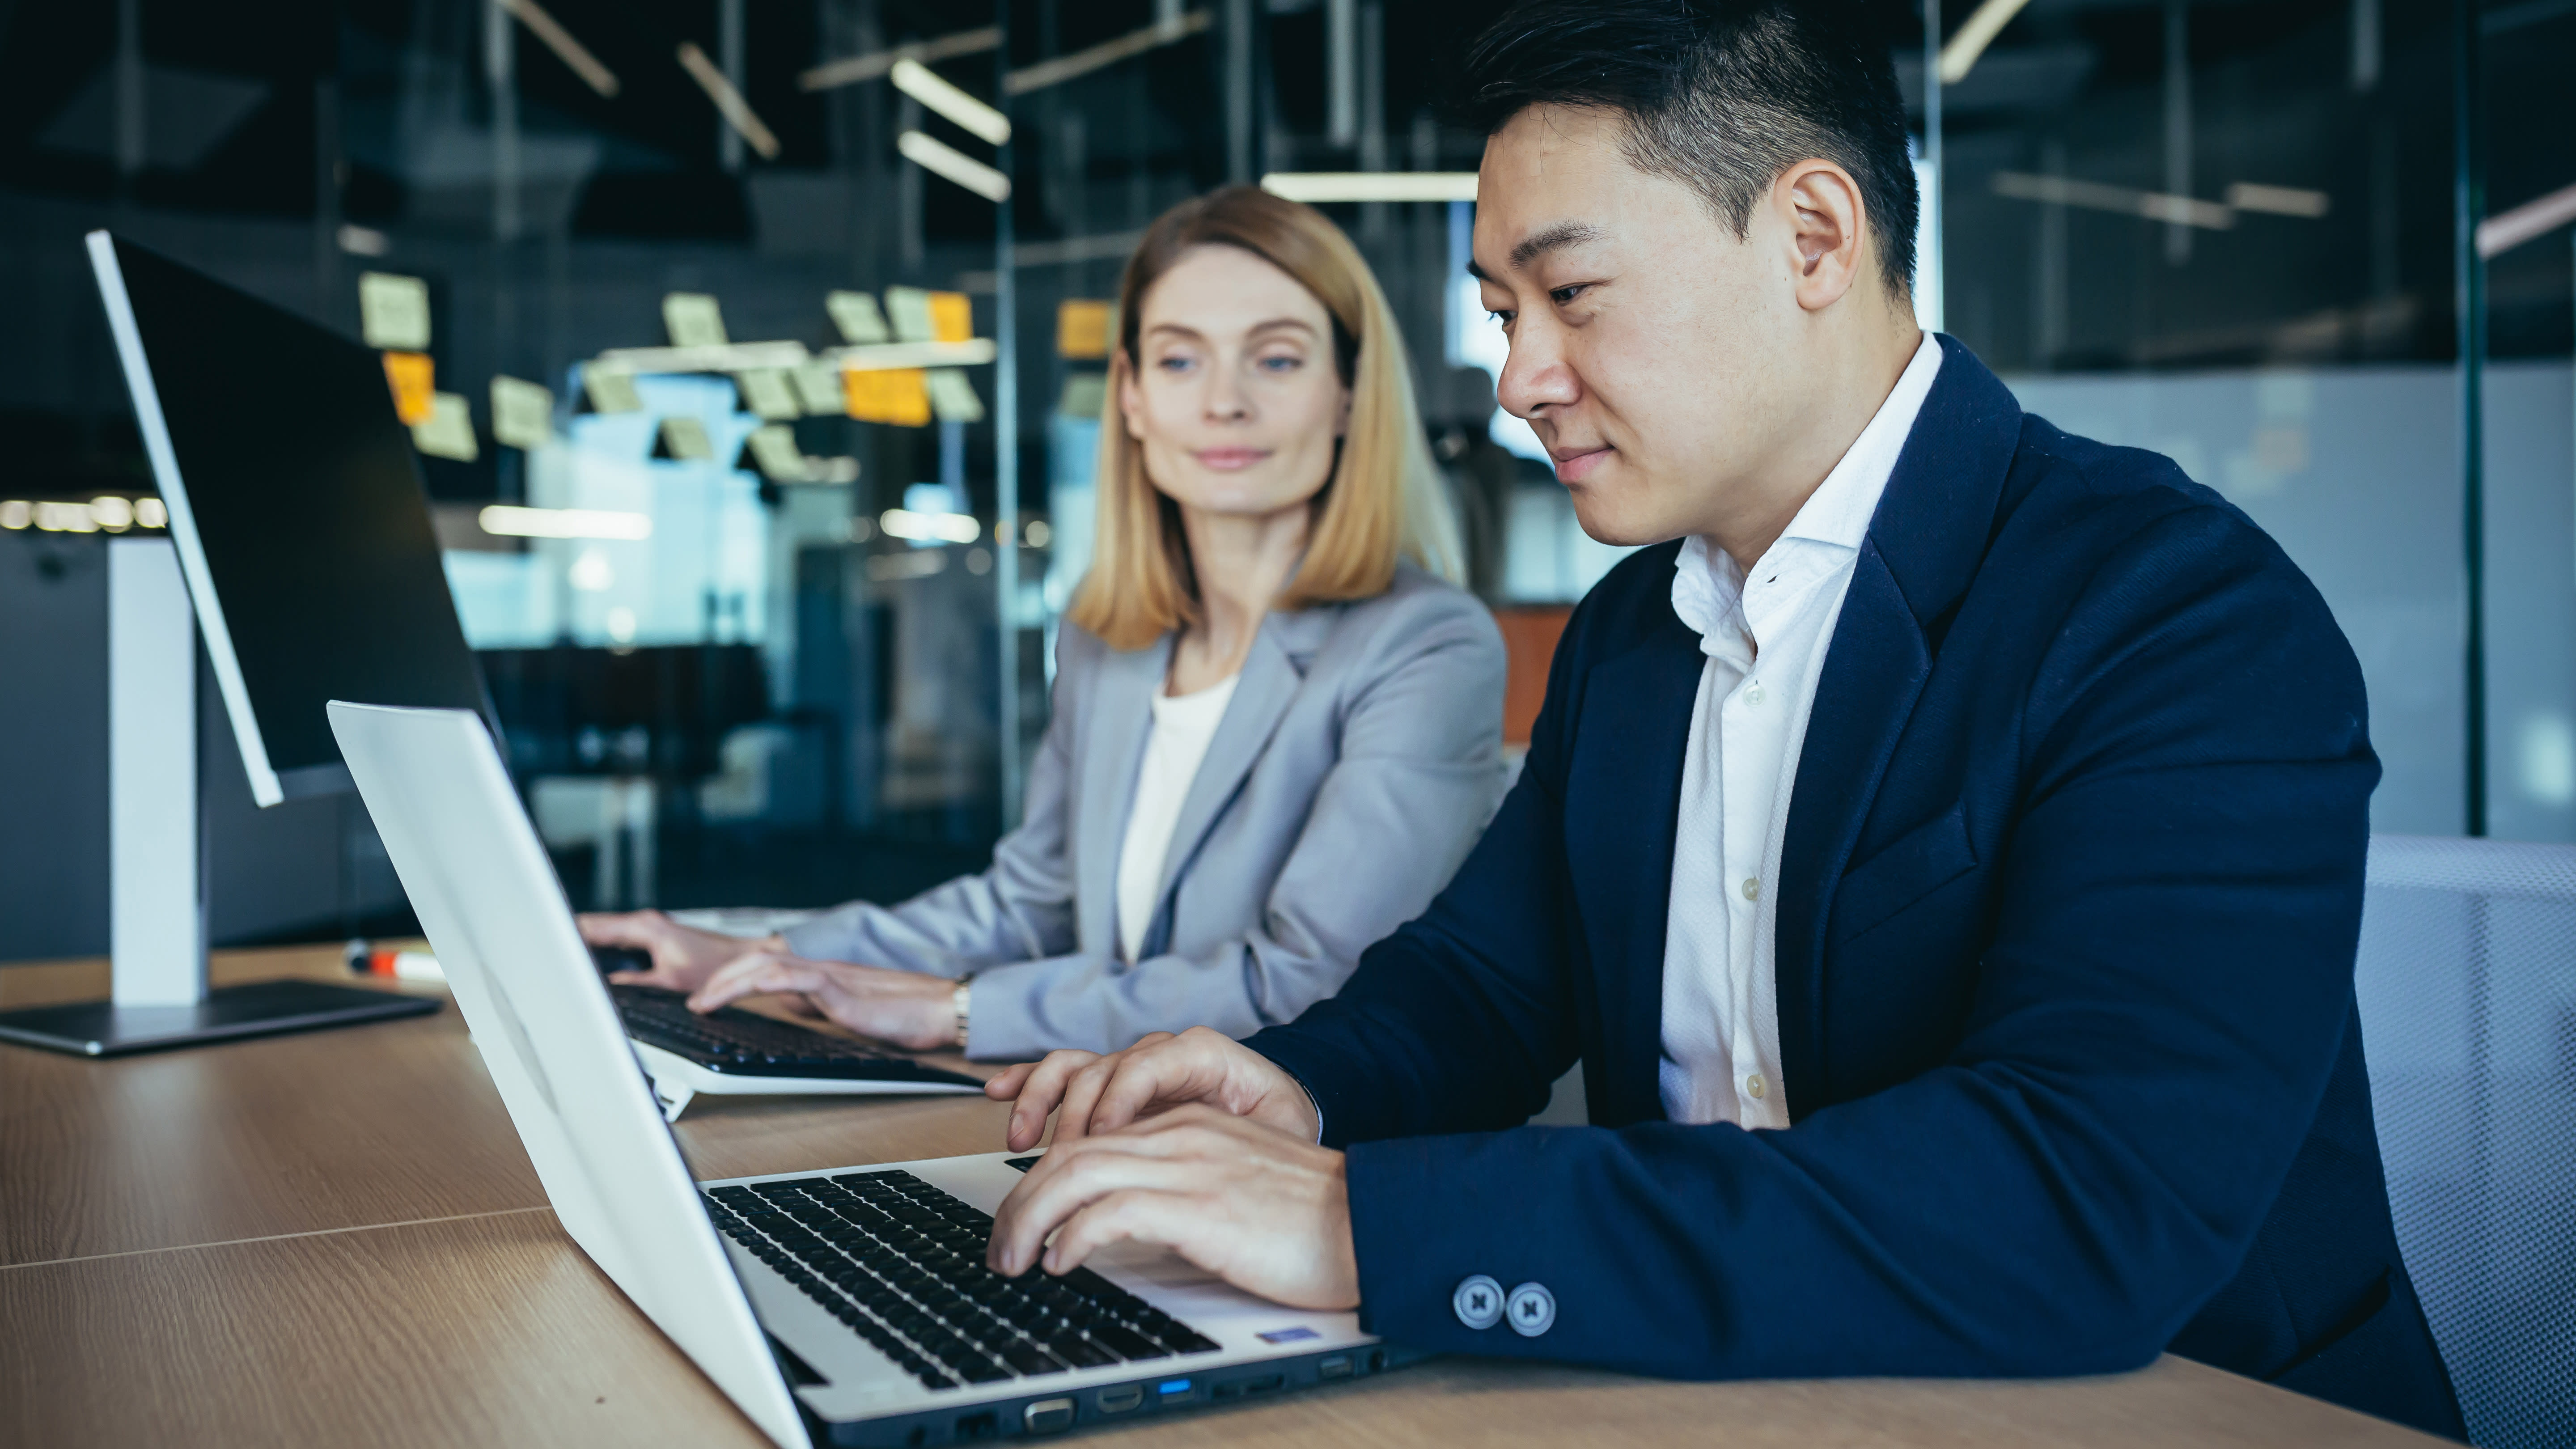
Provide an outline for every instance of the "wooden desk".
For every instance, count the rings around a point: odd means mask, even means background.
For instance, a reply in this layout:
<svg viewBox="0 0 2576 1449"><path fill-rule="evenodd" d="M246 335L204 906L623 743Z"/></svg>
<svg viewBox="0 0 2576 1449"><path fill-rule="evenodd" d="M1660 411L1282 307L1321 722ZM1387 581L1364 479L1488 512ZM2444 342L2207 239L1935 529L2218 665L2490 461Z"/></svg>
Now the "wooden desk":
<svg viewBox="0 0 2576 1449"><path fill-rule="evenodd" d="M439 1446L569 1442L754 1446L765 1442L560 1232L456 1013L431 1018L101 1063L0 1046L0 1443ZM2133 1376L2045 1382L1867 1381L1680 1384L1464 1359L1447 1359L1377 1380L1120 1430L1118 1442L1146 1446L1699 1443L1720 1434L1740 1445L2345 1445L2439 1441L2171 1357ZM749 1174L988 1150L1000 1142L1001 1108L977 1098L694 1103L678 1135L702 1176ZM104 970L83 964L0 971L0 1003L19 1005L102 993ZM255 953L220 961L218 980L338 971L335 953Z"/></svg>

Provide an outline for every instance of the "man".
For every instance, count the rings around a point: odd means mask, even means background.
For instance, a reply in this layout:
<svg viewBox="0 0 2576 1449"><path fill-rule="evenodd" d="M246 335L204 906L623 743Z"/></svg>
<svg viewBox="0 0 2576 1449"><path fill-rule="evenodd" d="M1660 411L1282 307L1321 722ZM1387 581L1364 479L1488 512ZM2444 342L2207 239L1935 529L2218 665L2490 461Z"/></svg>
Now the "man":
<svg viewBox="0 0 2576 1449"><path fill-rule="evenodd" d="M1107 1241L1159 1241L1243 1287L1301 1306L1359 1308L1371 1330L1424 1349L1551 1358L1672 1376L2023 1375L2128 1370L2167 1349L2456 1437L2462 1422L2391 1233L2351 992L2374 761L2356 662L2313 587L2246 518L2158 457L2072 438L2031 416L1958 344L1918 333L1909 306L1915 200L1891 65L1834 6L1786 0L1556 0L1515 11L1477 46L1468 77L1488 128L1473 252L1485 299L1511 337L1500 400L1537 427L1591 535L1645 548L1591 592L1564 635L1523 777L1457 878L1423 917L1371 950L1340 996L1239 1046L1204 1030L1012 1070L1010 1146L1025 1150L1060 1105L1054 1145L998 1215L993 1265L1064 1271ZM1579 1055L1593 1127L1518 1128Z"/></svg>

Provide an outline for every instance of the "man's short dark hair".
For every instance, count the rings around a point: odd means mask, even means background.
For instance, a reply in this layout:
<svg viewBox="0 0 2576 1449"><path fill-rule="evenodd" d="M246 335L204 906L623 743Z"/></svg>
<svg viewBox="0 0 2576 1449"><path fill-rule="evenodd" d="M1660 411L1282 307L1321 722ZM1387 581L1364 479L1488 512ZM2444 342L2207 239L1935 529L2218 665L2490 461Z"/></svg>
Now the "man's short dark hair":
<svg viewBox="0 0 2576 1449"><path fill-rule="evenodd" d="M1469 49L1460 96L1466 119L1490 135L1532 104L1615 110L1628 118L1627 156L1641 169L1692 186L1740 239L1746 235L1753 208L1787 167L1811 157L1835 162L1857 181L1891 295L1908 293L1914 269L1918 202L1903 104L1887 46L1867 40L1854 0L1532 0L1504 14Z"/></svg>

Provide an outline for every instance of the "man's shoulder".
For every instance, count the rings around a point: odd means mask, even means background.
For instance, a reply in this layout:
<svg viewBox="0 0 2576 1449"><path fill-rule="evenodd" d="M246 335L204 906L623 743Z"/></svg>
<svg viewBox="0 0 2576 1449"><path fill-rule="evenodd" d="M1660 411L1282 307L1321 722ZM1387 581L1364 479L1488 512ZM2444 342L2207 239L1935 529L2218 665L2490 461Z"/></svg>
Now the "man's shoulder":
<svg viewBox="0 0 2576 1449"><path fill-rule="evenodd" d="M1998 545L2046 546L2069 563L2081 563L2090 554L2148 543L2179 532L2222 538L2289 563L2257 523L2213 489L2192 479L2171 457L2145 449L2111 444L2064 431L2035 414L2024 414L2015 454L2000 497L1993 535Z"/></svg>

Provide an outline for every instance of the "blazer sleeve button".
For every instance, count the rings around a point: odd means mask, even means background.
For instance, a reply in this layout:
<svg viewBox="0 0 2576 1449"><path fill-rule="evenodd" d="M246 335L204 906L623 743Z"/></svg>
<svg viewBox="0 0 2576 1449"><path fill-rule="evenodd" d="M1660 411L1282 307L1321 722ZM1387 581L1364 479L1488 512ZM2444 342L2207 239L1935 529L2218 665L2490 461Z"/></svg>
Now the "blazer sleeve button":
<svg viewBox="0 0 2576 1449"><path fill-rule="evenodd" d="M1459 1321L1471 1330L1485 1330L1501 1321L1505 1312L1505 1296L1498 1282L1490 1276L1478 1274L1463 1279L1453 1291L1452 1306Z"/></svg>
<svg viewBox="0 0 2576 1449"><path fill-rule="evenodd" d="M1550 1290L1535 1281L1514 1287L1509 1296L1507 1317L1510 1327L1524 1337L1534 1337L1547 1333L1556 1318L1556 1305Z"/></svg>

